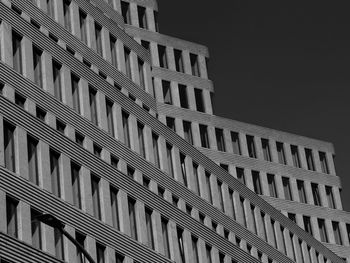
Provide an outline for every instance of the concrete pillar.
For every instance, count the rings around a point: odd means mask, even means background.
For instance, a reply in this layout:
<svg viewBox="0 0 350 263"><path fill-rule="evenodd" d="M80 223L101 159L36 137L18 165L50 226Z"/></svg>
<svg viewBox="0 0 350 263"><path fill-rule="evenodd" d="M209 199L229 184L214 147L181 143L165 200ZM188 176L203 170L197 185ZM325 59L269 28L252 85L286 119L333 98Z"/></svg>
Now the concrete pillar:
<svg viewBox="0 0 350 263"><path fill-rule="evenodd" d="M130 236L130 221L129 217L128 204L127 195L124 191L120 189L118 192L118 211L120 222L119 221L120 230L127 235Z"/></svg>
<svg viewBox="0 0 350 263"><path fill-rule="evenodd" d="M67 202L73 204L72 182L71 177L71 163L69 157L64 154L61 154L60 161L60 173L65 176L60 176L60 182L61 198Z"/></svg>

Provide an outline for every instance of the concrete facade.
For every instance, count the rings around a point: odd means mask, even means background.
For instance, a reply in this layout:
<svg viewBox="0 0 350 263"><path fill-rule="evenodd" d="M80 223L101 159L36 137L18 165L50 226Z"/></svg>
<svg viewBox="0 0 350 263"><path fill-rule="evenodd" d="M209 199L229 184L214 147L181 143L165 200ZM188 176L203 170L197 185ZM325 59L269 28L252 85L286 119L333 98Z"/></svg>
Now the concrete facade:
<svg viewBox="0 0 350 263"><path fill-rule="evenodd" d="M0 262L82 262L76 249L68 239L59 236L54 229L35 220L35 214L50 213L66 224L65 229L80 242L97 262L179 262L217 263L242 262L308 262L313 263L350 262L350 214L343 210L340 196L341 182L335 171L333 144L215 116L211 99L215 87L208 78L207 59L210 53L204 46L160 34L157 25L158 2L151 0L91 0L37 0L31 1L1 0L0 8Z"/></svg>

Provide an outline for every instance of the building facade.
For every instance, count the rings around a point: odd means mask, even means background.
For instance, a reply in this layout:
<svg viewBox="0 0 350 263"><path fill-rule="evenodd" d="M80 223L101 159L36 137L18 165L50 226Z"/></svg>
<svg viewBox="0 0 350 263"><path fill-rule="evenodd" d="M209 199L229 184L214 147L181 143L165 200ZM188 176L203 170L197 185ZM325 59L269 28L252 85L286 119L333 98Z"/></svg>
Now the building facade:
<svg viewBox="0 0 350 263"><path fill-rule="evenodd" d="M332 263L350 262L350 214L343 210L340 196L341 182L335 171L333 146L329 143L215 116L212 107L213 83L208 79L207 66L208 52L207 47L161 34L158 29L158 8L156 0L0 0L0 263L55 262L84 262L81 252L59 231L37 220L41 214L51 214L65 224L65 228L89 253L97 263L138 263L149 262L206 263L263 262Z"/></svg>

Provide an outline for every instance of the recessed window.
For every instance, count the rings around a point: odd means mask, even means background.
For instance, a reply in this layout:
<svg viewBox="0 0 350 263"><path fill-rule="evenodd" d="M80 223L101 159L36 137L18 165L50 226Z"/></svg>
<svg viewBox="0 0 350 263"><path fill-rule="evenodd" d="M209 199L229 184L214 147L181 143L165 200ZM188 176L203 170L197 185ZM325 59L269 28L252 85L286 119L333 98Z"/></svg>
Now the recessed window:
<svg viewBox="0 0 350 263"><path fill-rule="evenodd" d="M26 98L25 98L19 94L17 93L15 93L15 104L16 104L22 108L24 109L25 107Z"/></svg>
<svg viewBox="0 0 350 263"><path fill-rule="evenodd" d="M191 144L193 144L193 140L192 131L191 123L186 121L183 121L184 135L185 140Z"/></svg>
<svg viewBox="0 0 350 263"><path fill-rule="evenodd" d="M310 217L306 216L303 216L304 226L306 232L312 235L312 229Z"/></svg>
<svg viewBox="0 0 350 263"><path fill-rule="evenodd" d="M101 56L103 56L102 41L102 28L99 24L95 22L95 29L96 45L96 49L97 53Z"/></svg>
<svg viewBox="0 0 350 263"><path fill-rule="evenodd" d="M121 6L122 14L124 21L124 23L129 24L131 24L130 7L130 4L128 2L122 1L121 2Z"/></svg>
<svg viewBox="0 0 350 263"><path fill-rule="evenodd" d="M168 64L166 51L166 47L161 45L158 45L159 64L160 67L164 68L168 68Z"/></svg>
<svg viewBox="0 0 350 263"><path fill-rule="evenodd" d="M171 87L171 86L169 81L162 80L162 85L163 93L164 103L166 104L170 104L171 106L172 102Z"/></svg>
<svg viewBox="0 0 350 263"><path fill-rule="evenodd" d="M254 192L258 194L259 195L263 194L262 193L262 190L261 185L259 172L257 171L252 171L253 184L254 188Z"/></svg>
<svg viewBox="0 0 350 263"><path fill-rule="evenodd" d="M305 148L305 153L307 164L308 170L316 171L315 170L314 162L312 154L312 150L310 149Z"/></svg>
<svg viewBox="0 0 350 263"><path fill-rule="evenodd" d="M18 236L18 218L17 211L18 201L8 196L6 196L6 212L7 234L12 237L17 238Z"/></svg>
<svg viewBox="0 0 350 263"><path fill-rule="evenodd" d="M215 128L216 137L217 143L218 151L224 151L222 152L226 151L225 142L224 137L223 130L218 128Z"/></svg>
<svg viewBox="0 0 350 263"><path fill-rule="evenodd" d="M96 243L96 254L97 262L100 263L105 263L105 247L102 245L98 243Z"/></svg>
<svg viewBox="0 0 350 263"><path fill-rule="evenodd" d="M199 77L200 75L198 59L198 55L197 55L190 53L190 61L191 65L192 75L197 76Z"/></svg>
<svg viewBox="0 0 350 263"><path fill-rule="evenodd" d="M300 202L305 203L307 203L306 194L304 184L304 182L300 180L297 180L297 185L298 191Z"/></svg>
<svg viewBox="0 0 350 263"><path fill-rule="evenodd" d="M191 238L192 244L193 259L193 263L199 263L199 259L198 246L198 239L196 237L192 236Z"/></svg>
<svg viewBox="0 0 350 263"><path fill-rule="evenodd" d="M184 66L182 54L182 51L177 49L174 49L175 63L176 71L183 73L184 73Z"/></svg>
<svg viewBox="0 0 350 263"><path fill-rule="evenodd" d="M34 79L34 83L40 87L42 88L43 85L42 80L42 60L41 62L42 51L36 47L34 45L33 48L33 63Z"/></svg>
<svg viewBox="0 0 350 263"><path fill-rule="evenodd" d="M85 245L86 236L78 232L76 232L76 236L75 238L78 243L79 243L84 249ZM84 263L85 257L81 251L82 250L77 247L76 252L77 263Z"/></svg>
<svg viewBox="0 0 350 263"><path fill-rule="evenodd" d="M212 250L211 246L207 245L206 246L206 262L208 263L212 263L211 254L211 248Z"/></svg>
<svg viewBox="0 0 350 263"><path fill-rule="evenodd" d="M41 235L42 233L41 228L41 224L39 220L36 218L40 215L41 215L37 210L31 209L30 214L31 212L30 220L31 218L31 230L32 246L37 249L42 249L42 240Z"/></svg>
<svg viewBox="0 0 350 263"><path fill-rule="evenodd" d="M37 185L39 185L38 166L38 152L37 148L38 144L38 141L32 137L28 135L27 138L27 144L28 164L28 174L29 180L33 183Z"/></svg>
<svg viewBox="0 0 350 263"><path fill-rule="evenodd" d="M130 49L129 49L126 47L124 47L125 63L126 76L131 79L132 78L131 63L131 53Z"/></svg>
<svg viewBox="0 0 350 263"><path fill-rule="evenodd" d="M55 254L56 258L57 258L62 261L64 260L64 251L63 236L62 232L58 228L54 228L54 238Z"/></svg>
<svg viewBox="0 0 350 263"><path fill-rule="evenodd" d="M130 141L129 124L129 114L124 111L122 111L122 122L124 138L124 142L126 145L126 146L130 147Z"/></svg>
<svg viewBox="0 0 350 263"><path fill-rule="evenodd" d="M270 196L275 198L277 197L277 193L275 181L275 176L272 174L267 174L268 183L269 187Z"/></svg>
<svg viewBox="0 0 350 263"><path fill-rule="evenodd" d="M328 242L328 237L327 233L324 219L318 219L319 230L320 232L321 241L324 242Z"/></svg>
<svg viewBox="0 0 350 263"><path fill-rule="evenodd" d="M292 197L290 185L289 178L285 177L282 177L282 181L285 197L286 200L292 200Z"/></svg>
<svg viewBox="0 0 350 263"><path fill-rule="evenodd" d="M54 0L46 0L47 6L47 12L48 16L52 17L53 18L55 17L54 6Z"/></svg>
<svg viewBox="0 0 350 263"><path fill-rule="evenodd" d="M335 203L333 194L332 187L328 186L324 187L326 188L326 193L328 202L328 206L333 209L337 208L335 207Z"/></svg>
<svg viewBox="0 0 350 263"><path fill-rule="evenodd" d="M321 202L320 197L318 185L314 183L311 184L312 191L314 202L315 205L320 206L321 206Z"/></svg>
<svg viewBox="0 0 350 263"><path fill-rule="evenodd" d="M83 43L87 44L87 16L83 11L79 10L79 19L81 35L81 39Z"/></svg>
<svg viewBox="0 0 350 263"><path fill-rule="evenodd" d="M196 103L196 107L197 111L201 112L205 112L204 101L203 97L203 93L201 89L194 88L195 99Z"/></svg>
<svg viewBox="0 0 350 263"><path fill-rule="evenodd" d="M46 114L46 112L42 109L40 107L36 107L36 117L40 120L44 122L45 122Z"/></svg>
<svg viewBox="0 0 350 263"><path fill-rule="evenodd" d="M80 79L76 76L72 74L71 77L71 85L73 101L73 109L78 113L80 113L80 106L79 89L79 85Z"/></svg>
<svg viewBox="0 0 350 263"><path fill-rule="evenodd" d="M159 32L159 28L158 17L158 12L156 11L154 11L154 16L155 28L156 32Z"/></svg>
<svg viewBox="0 0 350 263"><path fill-rule="evenodd" d="M119 227L119 216L118 209L118 190L115 188L111 186L110 187L110 191L111 205L112 223L113 227L117 229L118 231Z"/></svg>
<svg viewBox="0 0 350 263"><path fill-rule="evenodd" d="M173 148L171 144L166 143L166 152L168 168L168 174L172 177L174 177L173 165L172 154L172 148Z"/></svg>
<svg viewBox="0 0 350 263"><path fill-rule="evenodd" d="M101 215L100 198L100 190L99 188L100 178L95 175L91 174L91 184L92 202L92 208L93 216L98 219L101 219Z"/></svg>
<svg viewBox="0 0 350 263"><path fill-rule="evenodd" d="M159 155L158 140L158 136L156 134L152 133L152 141L153 149L155 164L159 169L160 166L160 159Z"/></svg>
<svg viewBox="0 0 350 263"><path fill-rule="evenodd" d="M178 85L180 101L180 106L183 108L187 108L189 107L188 103L187 88L185 85L180 84Z"/></svg>
<svg viewBox="0 0 350 263"><path fill-rule="evenodd" d="M137 124L138 134L139 143L140 151L141 156L145 158L146 156L145 146L144 133L144 125L138 122Z"/></svg>
<svg viewBox="0 0 350 263"><path fill-rule="evenodd" d="M69 0L64 0L63 3L63 10L64 20L64 24L65 28L69 31L72 29L70 29L71 25L70 12L70 7L71 1Z"/></svg>
<svg viewBox="0 0 350 263"><path fill-rule="evenodd" d="M276 146L278 155L278 160L280 164L286 164L286 160L285 156L284 147L283 143L279 142L276 142Z"/></svg>
<svg viewBox="0 0 350 263"><path fill-rule="evenodd" d="M213 199L212 196L211 185L210 180L211 174L209 172L205 171L205 176L206 182L207 192L209 204L210 203L212 204Z"/></svg>
<svg viewBox="0 0 350 263"><path fill-rule="evenodd" d="M205 148L209 148L209 139L208 135L207 126L205 125L201 125L200 123L199 127L201 143L201 146Z"/></svg>
<svg viewBox="0 0 350 263"><path fill-rule="evenodd" d="M253 158L257 158L255 146L254 137L249 135L246 136L248 152L249 157Z"/></svg>
<svg viewBox="0 0 350 263"><path fill-rule="evenodd" d="M57 100L62 101L62 90L61 73L61 66L58 62L54 61L52 63L53 73L53 77L54 95Z"/></svg>
<svg viewBox="0 0 350 263"><path fill-rule="evenodd" d="M13 65L13 69L19 73L22 73L22 51L21 46L22 36L21 36L14 31L12 31L12 45Z"/></svg>
<svg viewBox="0 0 350 263"><path fill-rule="evenodd" d="M136 210L135 204L136 206L136 202L134 199L130 198L128 198L128 209L129 213L130 227L130 236L135 240L137 240L137 235L136 218Z"/></svg>
<svg viewBox="0 0 350 263"><path fill-rule="evenodd" d="M84 145L84 138L85 140L84 136L77 132L75 134L75 139L76 143L77 143L81 146L83 147Z"/></svg>
<svg viewBox="0 0 350 263"><path fill-rule="evenodd" d="M139 27L142 28L146 29L148 28L147 24L146 9L146 8L142 6L138 6L137 9L138 13Z"/></svg>
<svg viewBox="0 0 350 263"><path fill-rule="evenodd" d="M184 251L185 247L184 246L183 233L183 229L182 229L178 227L177 228L177 234L178 244L179 252L181 260L182 263L186 262L185 261Z"/></svg>
<svg viewBox="0 0 350 263"><path fill-rule="evenodd" d="M236 167L236 169L237 179L243 184L245 184L245 182L244 169L242 168Z"/></svg>
<svg viewBox="0 0 350 263"><path fill-rule="evenodd" d="M141 40L141 44L146 50L150 52L150 42L149 41Z"/></svg>
<svg viewBox="0 0 350 263"><path fill-rule="evenodd" d="M324 152L319 152L319 156L321 165L321 169L323 173L329 174L329 170L327 160L326 153Z"/></svg>
<svg viewBox="0 0 350 263"><path fill-rule="evenodd" d="M168 220L162 217L161 219L162 235L164 251L164 255L168 258L170 258L170 248L169 243L168 226Z"/></svg>
<svg viewBox="0 0 350 263"><path fill-rule="evenodd" d="M199 179L198 169L198 165L194 163L193 164L193 172L195 187L195 191L199 196L200 194Z"/></svg>
<svg viewBox="0 0 350 263"><path fill-rule="evenodd" d="M185 159L186 161L186 156L184 154L180 153L180 158L181 172L182 178L185 186L187 187L188 185L187 177L186 168L186 164Z"/></svg>
<svg viewBox="0 0 350 263"><path fill-rule="evenodd" d="M50 164L51 184L51 192L55 195L59 197L60 197L60 166L59 164L60 154L52 150L51 149L49 153L50 157Z"/></svg>
<svg viewBox="0 0 350 263"><path fill-rule="evenodd" d="M93 151L94 155L95 155L100 158L101 157L102 149L101 147L95 144L93 144Z"/></svg>
<svg viewBox="0 0 350 263"><path fill-rule="evenodd" d="M300 160L299 156L298 147L294 145L291 145L291 152L293 161L293 165L296 167L300 168L301 167Z"/></svg>
<svg viewBox="0 0 350 263"><path fill-rule="evenodd" d="M61 121L57 119L56 120L56 127L57 131L58 131L64 135L65 133L66 125Z"/></svg>
<svg viewBox="0 0 350 263"><path fill-rule="evenodd" d="M117 48L117 42L116 38L112 35L110 33L110 40L111 56L111 61L113 66L117 68L118 67L118 63Z"/></svg>
<svg viewBox="0 0 350 263"><path fill-rule="evenodd" d="M145 81L144 66L144 61L139 58L138 59L138 67L139 73L140 83L140 87L143 89L145 89Z"/></svg>
<svg viewBox="0 0 350 263"><path fill-rule="evenodd" d="M241 151L239 139L239 134L235 132L231 132L231 137L233 152L235 154L239 154L240 156L241 152Z"/></svg>
<svg viewBox="0 0 350 263"><path fill-rule="evenodd" d="M224 200L222 188L222 182L218 180L218 192L220 204L220 207L221 211L224 211L224 203L223 199Z"/></svg>
<svg viewBox="0 0 350 263"><path fill-rule="evenodd" d="M107 125L107 129L109 134L114 137L115 136L114 121L113 106L113 102L109 100L106 97L106 107Z"/></svg>
<svg viewBox="0 0 350 263"><path fill-rule="evenodd" d="M15 172L16 168L15 169L16 165L15 161L16 159L15 152L15 136L14 138L15 127L10 124L9 123L4 121L3 127L4 137L4 154L5 168L13 172Z"/></svg>
<svg viewBox="0 0 350 263"><path fill-rule="evenodd" d="M261 139L262 147L263 152L264 160L269 161L271 161L271 156L270 152L269 141L266 139Z"/></svg>
<svg viewBox="0 0 350 263"><path fill-rule="evenodd" d="M175 119L171 117L166 117L166 124L169 128L175 132Z"/></svg>
<svg viewBox="0 0 350 263"><path fill-rule="evenodd" d="M145 211L146 230L147 236L147 242L148 246L152 249L154 249L154 240L153 235L152 218L152 213L153 213L151 209L146 208Z"/></svg>
<svg viewBox="0 0 350 263"><path fill-rule="evenodd" d="M75 163L71 162L71 177L72 187L73 203L76 207L81 208L81 199L80 180L80 171L81 167Z"/></svg>

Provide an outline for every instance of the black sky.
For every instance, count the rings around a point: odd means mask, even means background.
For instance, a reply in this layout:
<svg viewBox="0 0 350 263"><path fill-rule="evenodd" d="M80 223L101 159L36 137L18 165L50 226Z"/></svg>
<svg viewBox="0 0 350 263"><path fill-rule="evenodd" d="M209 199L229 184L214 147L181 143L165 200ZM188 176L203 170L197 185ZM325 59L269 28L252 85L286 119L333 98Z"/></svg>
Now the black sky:
<svg viewBox="0 0 350 263"><path fill-rule="evenodd" d="M341 177L344 189L342 193L344 209L350 212L350 179L347 173L350 167L348 155L350 148L350 127L349 123L350 109L349 99L350 79L350 21L348 1L300 0L291 1L233 0L224 1L194 0L158 0L159 8L160 32L166 34L206 45L210 50L209 74L215 85L215 114L221 116L332 142L335 146L337 175Z"/></svg>

